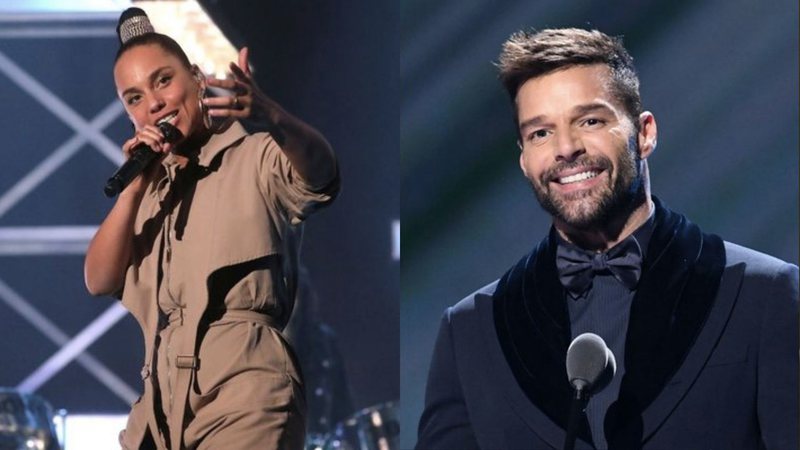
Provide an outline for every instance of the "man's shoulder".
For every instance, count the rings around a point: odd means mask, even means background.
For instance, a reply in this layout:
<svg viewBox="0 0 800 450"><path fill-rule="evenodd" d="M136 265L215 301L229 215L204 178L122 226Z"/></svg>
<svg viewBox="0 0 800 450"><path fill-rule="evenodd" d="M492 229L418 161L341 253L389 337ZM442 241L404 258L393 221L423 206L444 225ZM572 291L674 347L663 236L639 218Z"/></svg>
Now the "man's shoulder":
<svg viewBox="0 0 800 450"><path fill-rule="evenodd" d="M734 267L743 266L742 281L742 291L746 297L770 300L758 304L781 305L789 308L793 311L796 309L800 295L800 272L797 265L789 263L775 257L735 244L725 241L726 267L732 271Z"/></svg>
<svg viewBox="0 0 800 450"><path fill-rule="evenodd" d="M725 241L726 263L728 267L740 264L746 264L748 273L769 274L774 274L779 272L792 271L797 271L797 266L770 255L736 244L731 242Z"/></svg>
<svg viewBox="0 0 800 450"><path fill-rule="evenodd" d="M541 244L525 255L505 272L505 275L484 286L468 295L452 306L447 309L447 315L458 314L468 314L475 310L476 300L489 298L491 300L502 280L505 286L508 284L508 278L509 274L517 269L524 268L528 263L537 253L540 250ZM505 289L509 288L506 286Z"/></svg>
<svg viewBox="0 0 800 450"><path fill-rule="evenodd" d="M448 308L446 312L447 316L451 319L455 316L461 316L473 314L476 310L476 299L483 297L492 297L497 287L499 280L496 280L491 283L473 292L459 301L454 305Z"/></svg>

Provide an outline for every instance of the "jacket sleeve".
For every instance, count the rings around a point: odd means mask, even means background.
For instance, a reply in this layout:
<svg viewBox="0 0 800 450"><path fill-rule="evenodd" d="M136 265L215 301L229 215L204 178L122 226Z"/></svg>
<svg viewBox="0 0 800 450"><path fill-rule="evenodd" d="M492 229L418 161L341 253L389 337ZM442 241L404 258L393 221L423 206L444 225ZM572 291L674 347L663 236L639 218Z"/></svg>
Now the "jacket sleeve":
<svg viewBox="0 0 800 450"><path fill-rule="evenodd" d="M765 312L762 319L758 358L758 379L757 414L763 442L766 449L798 449L798 427L800 423L798 412L798 385L800 381L798 377L799 352L798 309L798 266L786 264L776 274L770 293L764 296Z"/></svg>
<svg viewBox="0 0 800 450"><path fill-rule="evenodd" d="M427 381L424 411L419 422L417 450L450 450L454 449L467 450L479 448L474 435L462 390L454 352L450 321L450 308L444 314L433 353Z"/></svg>
<svg viewBox="0 0 800 450"><path fill-rule="evenodd" d="M262 141L262 153L258 168L260 186L263 193L273 207L284 212L292 225L297 225L307 218L313 212L331 203L337 196L340 189L340 179L337 165L335 177L323 186L311 186L303 179L299 175L276 141L268 134L257 135Z"/></svg>

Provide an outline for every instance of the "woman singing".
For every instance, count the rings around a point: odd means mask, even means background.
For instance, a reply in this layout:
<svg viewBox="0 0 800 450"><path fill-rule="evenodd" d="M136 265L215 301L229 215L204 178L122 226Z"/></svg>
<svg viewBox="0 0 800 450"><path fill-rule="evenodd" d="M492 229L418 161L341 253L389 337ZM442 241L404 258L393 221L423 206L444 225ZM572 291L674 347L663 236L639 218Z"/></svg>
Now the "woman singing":
<svg viewBox="0 0 800 450"><path fill-rule="evenodd" d="M145 338L144 393L133 407L119 443L126 449L301 449L304 441L305 404L302 380L292 352L280 333L291 313L295 287L299 224L313 211L331 202L338 192L339 180L336 160L328 143L317 131L285 111L260 91L249 72L247 48L240 51L238 64L231 63L232 79L205 78L173 39L154 32L142 10L133 7L122 14L118 30L121 42L113 70L117 92L136 130L121 148L128 158L134 148L144 143L160 157L122 191L88 247L85 263L85 282L92 295L117 295L138 321ZM236 119L259 120L271 133L248 134ZM179 131L179 140L169 144L157 125L166 121ZM229 91L228 96L205 97L208 86ZM224 127L211 126L222 119Z"/></svg>

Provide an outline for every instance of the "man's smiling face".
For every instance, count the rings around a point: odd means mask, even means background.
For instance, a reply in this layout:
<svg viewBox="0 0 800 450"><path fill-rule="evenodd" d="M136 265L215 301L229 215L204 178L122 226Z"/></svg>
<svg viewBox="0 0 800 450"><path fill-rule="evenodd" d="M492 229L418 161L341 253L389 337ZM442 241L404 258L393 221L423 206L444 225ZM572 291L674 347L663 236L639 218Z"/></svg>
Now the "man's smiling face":
<svg viewBox="0 0 800 450"><path fill-rule="evenodd" d="M544 209L553 216L554 220L578 229L586 229L601 225L618 211L627 209L643 190L638 151L636 127L620 103L611 93L611 75L608 67L601 64L570 67L528 80L520 88L516 97L521 149L520 166L532 185L537 198Z"/></svg>

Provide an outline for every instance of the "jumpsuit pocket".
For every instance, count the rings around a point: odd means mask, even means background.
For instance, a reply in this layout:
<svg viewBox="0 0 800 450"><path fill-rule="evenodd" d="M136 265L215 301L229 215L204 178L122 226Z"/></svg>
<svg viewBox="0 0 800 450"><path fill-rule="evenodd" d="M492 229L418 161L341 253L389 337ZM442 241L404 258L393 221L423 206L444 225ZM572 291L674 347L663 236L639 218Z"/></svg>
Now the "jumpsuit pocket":
<svg viewBox="0 0 800 450"><path fill-rule="evenodd" d="M216 324L210 327L203 340L200 351L200 366L193 379L190 395L190 406L193 412L214 402L214 408L231 409L249 409L251 405L266 408L285 408L292 403L305 403L294 362L289 356L287 346L277 330L265 325L252 322L230 322Z"/></svg>
<svg viewBox="0 0 800 450"><path fill-rule="evenodd" d="M189 402L191 410L196 414L205 407L213 408L217 413L238 412L251 409L286 410L295 402L296 390L292 379L286 375L275 375L251 371L238 374L225 382L205 392L200 392L198 386L194 383Z"/></svg>

